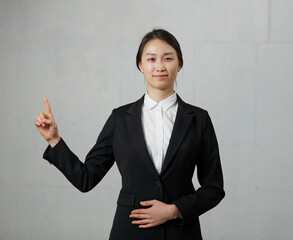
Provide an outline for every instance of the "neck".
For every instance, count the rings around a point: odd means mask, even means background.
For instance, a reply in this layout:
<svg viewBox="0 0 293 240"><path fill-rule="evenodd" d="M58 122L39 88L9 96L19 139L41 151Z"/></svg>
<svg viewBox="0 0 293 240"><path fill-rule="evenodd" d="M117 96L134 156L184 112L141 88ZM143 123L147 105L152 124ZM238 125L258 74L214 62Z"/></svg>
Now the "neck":
<svg viewBox="0 0 293 240"><path fill-rule="evenodd" d="M157 102L159 102L167 98L173 94L175 92L174 89L167 89L163 90L153 89L148 88L147 91L148 95Z"/></svg>

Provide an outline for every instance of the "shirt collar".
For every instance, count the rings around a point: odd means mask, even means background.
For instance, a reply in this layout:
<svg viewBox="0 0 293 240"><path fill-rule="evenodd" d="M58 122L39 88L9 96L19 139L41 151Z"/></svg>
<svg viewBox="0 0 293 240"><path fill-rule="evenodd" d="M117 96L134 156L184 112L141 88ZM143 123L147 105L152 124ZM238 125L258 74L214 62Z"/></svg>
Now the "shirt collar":
<svg viewBox="0 0 293 240"><path fill-rule="evenodd" d="M158 105L161 106L164 111L168 110L173 104L177 102L177 95L175 91L172 95L164 99L159 102L157 102L149 96L147 92L145 94L144 100L144 104L150 109L151 109Z"/></svg>

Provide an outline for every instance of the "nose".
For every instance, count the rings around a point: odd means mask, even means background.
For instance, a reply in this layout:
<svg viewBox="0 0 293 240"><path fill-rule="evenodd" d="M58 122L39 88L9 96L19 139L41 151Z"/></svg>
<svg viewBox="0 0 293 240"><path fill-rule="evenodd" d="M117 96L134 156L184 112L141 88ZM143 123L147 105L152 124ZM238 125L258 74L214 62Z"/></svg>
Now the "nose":
<svg viewBox="0 0 293 240"><path fill-rule="evenodd" d="M159 73L161 71L165 71L165 67L163 62L159 61L158 60L156 67L156 69Z"/></svg>

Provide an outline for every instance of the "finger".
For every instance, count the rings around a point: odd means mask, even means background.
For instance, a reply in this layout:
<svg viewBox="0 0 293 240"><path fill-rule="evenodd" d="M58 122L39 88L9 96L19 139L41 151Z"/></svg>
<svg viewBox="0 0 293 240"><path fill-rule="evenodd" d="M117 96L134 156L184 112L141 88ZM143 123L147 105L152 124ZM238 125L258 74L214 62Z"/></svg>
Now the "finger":
<svg viewBox="0 0 293 240"><path fill-rule="evenodd" d="M148 209L136 209L132 211L131 214L146 214L148 211Z"/></svg>
<svg viewBox="0 0 293 240"><path fill-rule="evenodd" d="M40 124L36 119L34 122L37 127L41 126L41 122Z"/></svg>
<svg viewBox="0 0 293 240"><path fill-rule="evenodd" d="M49 115L50 114L52 114L50 106L47 98L45 97L44 96L43 100L45 104L46 109L46 113Z"/></svg>
<svg viewBox="0 0 293 240"><path fill-rule="evenodd" d="M150 223L149 224L139 225L139 228L150 228L156 226L154 224Z"/></svg>
<svg viewBox="0 0 293 240"><path fill-rule="evenodd" d="M134 218L145 219L151 217L147 214L132 214L131 213L130 218Z"/></svg>
<svg viewBox="0 0 293 240"><path fill-rule="evenodd" d="M132 221L132 224L146 224L150 223L150 220L146 219L142 220L138 220Z"/></svg>
<svg viewBox="0 0 293 240"><path fill-rule="evenodd" d="M141 201L140 204L144 206L154 205L152 204L154 204L154 200L150 200L146 201Z"/></svg>
<svg viewBox="0 0 293 240"><path fill-rule="evenodd" d="M42 122L43 122L51 124L51 122L55 122L54 121L53 117L50 117L46 114L42 112L40 112L39 115L42 120ZM44 120L49 120L49 122L47 121Z"/></svg>
<svg viewBox="0 0 293 240"><path fill-rule="evenodd" d="M48 125L52 125L53 124L53 120L51 119L45 119L41 120L44 121L42 122Z"/></svg>
<svg viewBox="0 0 293 240"><path fill-rule="evenodd" d="M49 115L44 113L45 112L40 112L39 114L41 118L50 119Z"/></svg>
<svg viewBox="0 0 293 240"><path fill-rule="evenodd" d="M44 128L45 125L43 122L43 121L40 116L37 116L37 120L38 120Z"/></svg>
<svg viewBox="0 0 293 240"><path fill-rule="evenodd" d="M44 113L42 112L40 112L39 115L42 120L45 119L46 119L46 117Z"/></svg>

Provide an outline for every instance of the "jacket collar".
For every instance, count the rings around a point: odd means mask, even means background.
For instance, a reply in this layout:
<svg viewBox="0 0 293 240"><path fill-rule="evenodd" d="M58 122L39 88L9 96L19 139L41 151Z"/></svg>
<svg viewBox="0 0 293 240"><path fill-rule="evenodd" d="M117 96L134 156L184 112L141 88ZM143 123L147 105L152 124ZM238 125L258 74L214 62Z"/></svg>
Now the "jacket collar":
<svg viewBox="0 0 293 240"><path fill-rule="evenodd" d="M168 146L165 157L160 174L158 174L156 170L152 160L149 154L147 149L146 144L143 133L141 119L141 107L144 101L145 94L128 108L125 118L127 126L130 136L131 140L141 159L156 178L161 178L165 177L168 172L168 167L169 167L178 148L183 140L186 133L188 129L194 115L192 114L193 112L189 106L183 101L177 93L176 94L178 102L178 107L173 129Z"/></svg>

